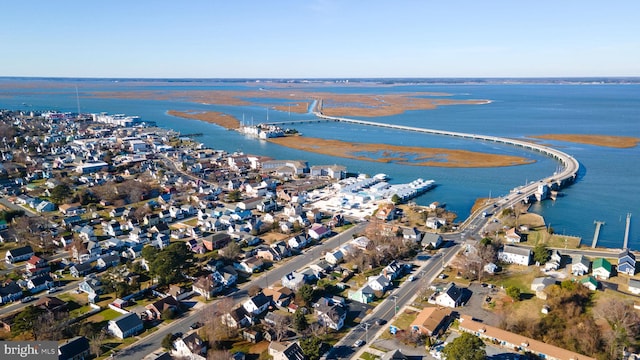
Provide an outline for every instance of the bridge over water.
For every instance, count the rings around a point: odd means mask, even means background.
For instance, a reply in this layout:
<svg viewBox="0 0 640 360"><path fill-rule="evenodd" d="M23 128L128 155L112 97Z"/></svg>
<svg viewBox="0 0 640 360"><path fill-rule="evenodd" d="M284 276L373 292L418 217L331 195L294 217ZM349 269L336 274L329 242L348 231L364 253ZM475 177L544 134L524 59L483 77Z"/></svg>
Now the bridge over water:
<svg viewBox="0 0 640 360"><path fill-rule="evenodd" d="M370 126L380 127L398 130L418 132L434 135L448 136L473 140L481 140L524 148L528 150L539 152L560 162L563 166L561 171L539 181L546 183L554 183L561 187L567 182L575 180L579 167L579 162L572 156L556 149L531 142L513 139L494 136L430 129L416 127L384 123L324 115L316 109L312 113L317 117L314 119L277 122L269 122L268 124L276 125L280 126L307 123L331 121ZM525 194L536 188L538 184L530 184L521 189L522 193ZM318 107L322 106L319 102Z"/></svg>

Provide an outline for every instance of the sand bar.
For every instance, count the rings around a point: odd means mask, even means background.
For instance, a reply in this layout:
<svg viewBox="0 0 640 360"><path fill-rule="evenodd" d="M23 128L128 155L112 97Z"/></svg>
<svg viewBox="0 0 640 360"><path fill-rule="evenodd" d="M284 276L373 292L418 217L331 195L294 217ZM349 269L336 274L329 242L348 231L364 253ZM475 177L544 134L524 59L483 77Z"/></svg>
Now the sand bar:
<svg viewBox="0 0 640 360"><path fill-rule="evenodd" d="M221 126L228 129L238 129L240 126L240 121L234 117L228 114L223 113L214 111L186 111L169 110L167 113L170 115L183 118L203 121Z"/></svg>
<svg viewBox="0 0 640 360"><path fill-rule="evenodd" d="M290 148L333 156L361 160L387 163L391 162L406 165L418 166L447 167L481 168L523 165L535 162L534 160L521 157L441 148L426 148L420 147L348 142L336 140L302 137L283 137L268 139L268 141Z"/></svg>
<svg viewBox="0 0 640 360"><path fill-rule="evenodd" d="M624 136L600 135L572 134L545 134L543 135L529 136L530 138L534 138L552 140L557 140L561 141L594 145L606 147L619 148L632 148L638 145L640 138Z"/></svg>

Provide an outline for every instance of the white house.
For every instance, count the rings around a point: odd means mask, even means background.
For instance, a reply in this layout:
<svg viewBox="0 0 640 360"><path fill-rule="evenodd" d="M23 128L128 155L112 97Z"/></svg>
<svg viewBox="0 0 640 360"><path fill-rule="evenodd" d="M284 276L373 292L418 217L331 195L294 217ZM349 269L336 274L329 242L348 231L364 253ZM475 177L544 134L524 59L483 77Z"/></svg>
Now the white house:
<svg viewBox="0 0 640 360"><path fill-rule="evenodd" d="M207 347L207 343L200 338L197 333L193 332L193 333L177 339L173 342L174 347L171 352L173 356L179 359L200 360L206 360Z"/></svg>
<svg viewBox="0 0 640 360"><path fill-rule="evenodd" d="M571 270L572 274L575 276L582 276L588 273L590 268L591 262L589 259L582 255L578 255L572 259Z"/></svg>
<svg viewBox="0 0 640 360"><path fill-rule="evenodd" d="M108 326L108 331L115 336L122 339L132 336L142 331L144 327L143 323L136 313L127 313L115 319L109 321Z"/></svg>
<svg viewBox="0 0 640 360"><path fill-rule="evenodd" d="M435 301L438 305L447 307L454 308L461 305L463 298L463 294L461 289L457 287L454 283L449 283L446 288L435 297Z"/></svg>
<svg viewBox="0 0 640 360"><path fill-rule="evenodd" d="M499 260L505 262L505 263L516 264L527 266L531 263L532 255L531 249L519 247L508 245L504 245L503 249L499 252L498 257Z"/></svg>
<svg viewBox="0 0 640 360"><path fill-rule="evenodd" d="M266 311L270 305L270 301L268 297L267 297L261 292L247 300L242 305L248 313L251 313L257 315L262 313Z"/></svg>

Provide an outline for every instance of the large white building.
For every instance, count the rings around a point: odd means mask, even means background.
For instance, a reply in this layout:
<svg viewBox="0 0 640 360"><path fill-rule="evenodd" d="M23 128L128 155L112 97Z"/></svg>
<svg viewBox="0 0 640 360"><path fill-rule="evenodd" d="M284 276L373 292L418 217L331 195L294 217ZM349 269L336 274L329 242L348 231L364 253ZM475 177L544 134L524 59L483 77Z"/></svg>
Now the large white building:
<svg viewBox="0 0 640 360"><path fill-rule="evenodd" d="M505 263L516 264L527 266L531 263L532 255L531 249L519 247L508 245L504 245L504 249L499 252L498 257L499 260L505 262Z"/></svg>

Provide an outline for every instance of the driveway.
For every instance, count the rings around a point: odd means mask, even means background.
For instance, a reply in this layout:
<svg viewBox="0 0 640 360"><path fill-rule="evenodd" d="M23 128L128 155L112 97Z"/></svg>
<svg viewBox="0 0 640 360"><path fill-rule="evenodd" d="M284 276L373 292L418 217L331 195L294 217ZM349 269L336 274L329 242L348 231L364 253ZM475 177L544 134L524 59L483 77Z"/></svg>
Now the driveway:
<svg viewBox="0 0 640 360"><path fill-rule="evenodd" d="M491 311L484 309L483 306L487 297L493 298L499 295L501 289L497 288L484 287L477 283L471 283L468 288L472 293L472 294L465 305L456 309L459 313L469 315L476 319L482 320L485 323L492 326L499 326L500 319L498 315Z"/></svg>

